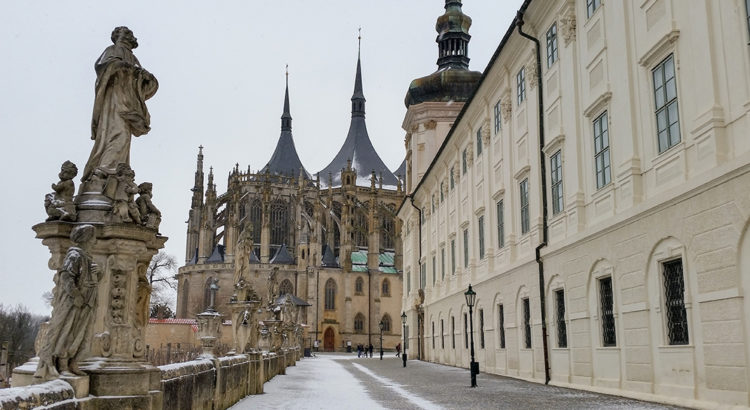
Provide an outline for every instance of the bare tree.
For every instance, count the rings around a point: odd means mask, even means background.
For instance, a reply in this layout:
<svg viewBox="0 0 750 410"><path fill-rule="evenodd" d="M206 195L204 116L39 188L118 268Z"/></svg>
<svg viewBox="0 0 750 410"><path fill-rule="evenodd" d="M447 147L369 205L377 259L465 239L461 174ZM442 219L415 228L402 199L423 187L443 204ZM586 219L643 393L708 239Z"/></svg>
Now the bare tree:
<svg viewBox="0 0 750 410"><path fill-rule="evenodd" d="M177 282L174 276L178 266L178 263L175 257L161 251L153 257L146 272L146 276L152 288L151 300L150 304L151 308L151 317L172 317L176 300Z"/></svg>
<svg viewBox="0 0 750 410"><path fill-rule="evenodd" d="M0 342L8 342L8 363L9 369L24 363L35 354L34 343L40 324L49 318L30 313L25 306L18 305L13 308L7 307L0 304Z"/></svg>

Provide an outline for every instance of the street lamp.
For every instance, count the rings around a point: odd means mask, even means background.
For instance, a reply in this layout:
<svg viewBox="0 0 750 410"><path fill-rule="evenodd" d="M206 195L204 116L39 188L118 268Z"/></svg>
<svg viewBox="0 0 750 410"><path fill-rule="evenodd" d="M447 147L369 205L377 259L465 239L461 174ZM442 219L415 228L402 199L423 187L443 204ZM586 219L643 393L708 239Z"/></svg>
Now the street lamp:
<svg viewBox="0 0 750 410"><path fill-rule="evenodd" d="M383 334L384 324L381 319L379 324L380 334L380 360L383 360Z"/></svg>
<svg viewBox="0 0 750 410"><path fill-rule="evenodd" d="M475 362L474 344L473 333L473 320L472 316L473 312L473 307L475 303L476 299L476 293L472 289L471 285L469 285L468 289L465 293L466 302L469 309L469 315L471 342L471 360L470 365L471 383L471 387L477 387L476 376L479 372L479 367L477 362Z"/></svg>
<svg viewBox="0 0 750 410"><path fill-rule="evenodd" d="M406 367L407 363L406 342L407 342L406 337L407 337L406 330L406 323L407 317L405 313L406 312L402 312L401 319L403 327L403 336L404 340L403 349L402 359L403 363L403 367Z"/></svg>

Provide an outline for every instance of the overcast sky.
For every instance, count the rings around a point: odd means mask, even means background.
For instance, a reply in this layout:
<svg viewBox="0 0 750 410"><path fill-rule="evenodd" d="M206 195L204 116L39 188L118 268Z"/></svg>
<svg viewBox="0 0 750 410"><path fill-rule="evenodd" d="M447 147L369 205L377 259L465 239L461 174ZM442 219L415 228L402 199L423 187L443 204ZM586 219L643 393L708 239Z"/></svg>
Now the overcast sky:
<svg viewBox="0 0 750 410"><path fill-rule="evenodd" d="M4 195L0 201L2 224L0 243L0 304L23 304L36 314L49 312L40 295L53 287L52 273L47 266L49 252L30 228L46 218L42 201L66 159L79 165L76 187L91 149L90 128L94 94L94 61L109 44L112 28L126 24L140 41L135 53L143 66L157 77L161 88L147 104L152 117L150 134L132 140L131 165L136 173L136 182L154 182L154 202L164 214L160 232L169 238L165 250L184 263L186 224L199 144L204 146L206 174L213 165L219 192L225 192L228 173L237 162L241 169L261 169L270 158L279 135L284 89L284 66L289 63L290 100L295 144L305 168L313 174L328 165L347 135L357 52L357 28L362 27L362 66L368 130L374 146L388 167L395 170L404 158L404 132L400 127L406 110L402 100L411 80L435 72L437 52L435 22L443 12L444 0L397 0L155 1L0 1L0 130ZM473 19L469 52L472 70L483 71L522 0L465 0L463 10Z"/></svg>

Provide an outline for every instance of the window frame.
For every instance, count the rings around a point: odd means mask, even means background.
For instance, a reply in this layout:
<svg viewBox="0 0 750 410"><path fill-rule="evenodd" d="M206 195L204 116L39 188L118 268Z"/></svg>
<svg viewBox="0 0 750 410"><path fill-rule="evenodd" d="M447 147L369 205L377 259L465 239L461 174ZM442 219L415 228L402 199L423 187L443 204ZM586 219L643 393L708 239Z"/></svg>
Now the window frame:
<svg viewBox="0 0 750 410"><path fill-rule="evenodd" d="M441 280L444 280L445 278L445 246L441 246L440 250L441 256Z"/></svg>
<svg viewBox="0 0 750 410"><path fill-rule="evenodd" d="M557 26L555 21L546 32L546 40L547 68L549 68L557 61L559 57L558 51L558 47Z"/></svg>
<svg viewBox="0 0 750 410"><path fill-rule="evenodd" d="M597 190L604 188L611 183L611 167L610 144L610 139L608 129L608 111L605 110L593 120L593 131L594 139L593 144L595 171L596 187Z"/></svg>
<svg viewBox="0 0 750 410"><path fill-rule="evenodd" d="M550 156L550 174L551 188L552 210L552 214L553 216L558 214L564 210L563 174L562 167L562 150L560 149Z"/></svg>
<svg viewBox="0 0 750 410"><path fill-rule="evenodd" d="M478 159L481 155L483 151L483 144L481 132L481 127L477 130L476 135L476 145L477 147L476 152L476 156Z"/></svg>
<svg viewBox="0 0 750 410"><path fill-rule="evenodd" d="M329 278L326 282L324 286L325 297L324 298L324 310L336 310L336 304L335 302L337 290L337 285L333 278Z"/></svg>
<svg viewBox="0 0 750 410"><path fill-rule="evenodd" d="M479 325L479 333L480 345L480 349L485 349L485 343L484 322L484 313L483 309L478 309Z"/></svg>
<svg viewBox="0 0 750 410"><path fill-rule="evenodd" d="M451 239L451 274L454 275L456 274L456 254L455 237Z"/></svg>
<svg viewBox="0 0 750 410"><path fill-rule="evenodd" d="M364 281L362 277L358 276L355 281L355 295L363 295Z"/></svg>
<svg viewBox="0 0 750 410"><path fill-rule="evenodd" d="M498 100L494 106L494 127L495 135L499 135L502 126L501 115L501 100Z"/></svg>
<svg viewBox="0 0 750 410"><path fill-rule="evenodd" d="M463 246L464 256L464 268L468 268L469 266L469 241L468 228L464 228L462 232L463 237L463 241L464 247Z"/></svg>
<svg viewBox="0 0 750 410"><path fill-rule="evenodd" d="M464 317L464 342L465 349L469 349L469 338L468 313L465 312L463 313Z"/></svg>
<svg viewBox="0 0 750 410"><path fill-rule="evenodd" d="M658 153L662 154L681 142L681 133L675 60L672 52L652 69L652 81L654 96L654 110ZM674 95L670 100L669 95L669 82L672 82L673 91ZM665 124L663 129L660 128L660 115L663 115ZM667 77L667 68L671 63L671 77ZM676 126L676 136L673 135L673 126ZM665 133L665 141L662 141L662 133ZM676 116L676 120L672 121L672 115ZM656 82L658 77L660 84ZM658 103L661 97L662 103ZM674 107L673 114L671 108Z"/></svg>
<svg viewBox="0 0 750 410"><path fill-rule="evenodd" d="M464 148L462 152L462 175L465 175L468 171L468 162L467 157L468 155L467 148Z"/></svg>
<svg viewBox="0 0 750 410"><path fill-rule="evenodd" d="M501 349L506 349L506 338L504 324L504 306L502 303L498 305L498 317L499 341L499 345Z"/></svg>
<svg viewBox="0 0 750 410"><path fill-rule="evenodd" d="M451 323L452 349L455 350L456 348L456 344L455 335L456 337L455 330L455 316L451 316Z"/></svg>
<svg viewBox="0 0 750 410"><path fill-rule="evenodd" d="M496 204L497 226L498 248L503 248L505 244L504 237L504 199L499 199Z"/></svg>
<svg viewBox="0 0 750 410"><path fill-rule="evenodd" d="M524 178L519 184L520 203L521 233L522 235L526 234L530 231L529 198L528 178Z"/></svg>
<svg viewBox="0 0 750 410"><path fill-rule="evenodd" d="M390 289L390 282L388 278L384 278L382 282L381 283L381 296L384 297L389 297L391 296Z"/></svg>
<svg viewBox="0 0 750 410"><path fill-rule="evenodd" d="M600 331L602 347L617 347L617 328L615 311L614 290L614 285L612 277L608 275L597 278L598 291L599 297L599 312L601 319L601 324ZM605 293L605 283L609 283L608 293ZM607 329L611 324L611 330Z"/></svg>
<svg viewBox="0 0 750 410"><path fill-rule="evenodd" d="M684 264L682 258L676 258L660 262L661 270L661 275L664 316L664 325L666 333L666 340L669 346L682 346L690 344L690 328L688 314L685 302L685 296L686 290ZM668 273L670 265L679 265L679 298L670 298L670 294ZM675 321L672 319L675 313L682 317ZM676 329L679 325L683 329Z"/></svg>
<svg viewBox="0 0 750 410"><path fill-rule="evenodd" d="M529 297L524 297L526 298L522 298L522 305L523 325L524 349L531 349L533 345L532 345L531 322L531 316L530 301Z"/></svg>
<svg viewBox="0 0 750 410"><path fill-rule="evenodd" d="M478 224L478 234L479 256L480 261L485 258L485 248L484 225L484 215L480 215L477 222Z"/></svg>
<svg viewBox="0 0 750 410"><path fill-rule="evenodd" d="M525 66L522 66L518 72L516 76L517 88L516 86L517 96L517 105L521 105L525 101L526 97L525 73Z"/></svg>
<svg viewBox="0 0 750 410"><path fill-rule="evenodd" d="M591 18L601 6L601 0L587 0L586 4L587 14L587 18Z"/></svg>
<svg viewBox="0 0 750 410"><path fill-rule="evenodd" d="M565 296L564 289L561 288L554 291L555 295L556 308L555 309L555 315L557 331L557 342L558 348L567 348L568 346L567 327L565 319Z"/></svg>

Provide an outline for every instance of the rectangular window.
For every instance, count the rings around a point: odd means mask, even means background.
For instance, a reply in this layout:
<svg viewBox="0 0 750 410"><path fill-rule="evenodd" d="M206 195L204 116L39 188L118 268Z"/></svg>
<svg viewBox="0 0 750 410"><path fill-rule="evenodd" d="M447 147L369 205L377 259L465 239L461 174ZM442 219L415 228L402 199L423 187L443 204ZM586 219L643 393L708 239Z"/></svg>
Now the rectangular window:
<svg viewBox="0 0 750 410"><path fill-rule="evenodd" d="M419 287L420 289L424 289L426 284L426 263L422 263L421 265L420 274L420 280Z"/></svg>
<svg viewBox="0 0 750 410"><path fill-rule="evenodd" d="M453 190L455 185L455 181L454 176L455 175L453 166L451 167L449 175L450 185L450 190Z"/></svg>
<svg viewBox="0 0 750 410"><path fill-rule="evenodd" d="M684 345L689 344L688 326L687 317L684 300L684 279L682 261L683 260L679 259L663 263L663 271L665 298L665 303L667 322L667 332L670 345Z"/></svg>
<svg viewBox="0 0 750 410"><path fill-rule="evenodd" d="M670 55L655 68L652 73L654 85L655 111L656 118L659 152L663 152L680 142L680 132L674 61L673 55Z"/></svg>
<svg viewBox="0 0 750 410"><path fill-rule="evenodd" d="M501 303L498 306L498 326L500 342L500 348L502 349L506 348L505 334L504 323L504 307Z"/></svg>
<svg viewBox="0 0 750 410"><path fill-rule="evenodd" d="M524 179L519 185L520 191L520 205L521 227L521 233L524 234L528 232L530 227L529 204L528 179Z"/></svg>
<svg viewBox="0 0 750 410"><path fill-rule="evenodd" d="M441 345L441 349L443 349L445 348L444 343L444 320L442 319L440 319L440 327Z"/></svg>
<svg viewBox="0 0 750 410"><path fill-rule="evenodd" d="M494 106L494 127L495 135L498 135L500 131L501 127L501 102L499 99L496 104Z"/></svg>
<svg viewBox="0 0 750 410"><path fill-rule="evenodd" d="M559 150L550 157L551 190L552 196L552 211L553 215L557 214L563 210L563 192L561 150Z"/></svg>
<svg viewBox="0 0 750 410"><path fill-rule="evenodd" d="M462 174L464 174L465 175L467 171L467 149L464 149L462 152Z"/></svg>
<svg viewBox="0 0 750 410"><path fill-rule="evenodd" d="M432 280L433 286L435 285L436 281L436 276L437 278L436 271L436 256L432 256Z"/></svg>
<svg viewBox="0 0 750 410"><path fill-rule="evenodd" d="M485 252L484 229L484 217L483 215L478 218L479 250L479 258L484 260Z"/></svg>
<svg viewBox="0 0 750 410"><path fill-rule="evenodd" d="M435 194L432 194L431 199L431 212L434 213L435 211L435 205L436 201Z"/></svg>
<svg viewBox="0 0 750 410"><path fill-rule="evenodd" d="M453 316L451 316L451 331L452 349L456 350L455 349L456 347L455 332L455 317Z"/></svg>
<svg viewBox="0 0 750 410"><path fill-rule="evenodd" d="M587 16L589 19L600 6L601 4L601 0L587 0Z"/></svg>
<svg viewBox="0 0 750 410"><path fill-rule="evenodd" d="M465 348L467 348L468 350L469 344L468 345L469 338L468 321L468 317L467 313L464 313L464 334Z"/></svg>
<svg viewBox="0 0 750 410"><path fill-rule="evenodd" d="M440 185L440 203L443 203L444 201L444 184L445 186L444 182L441 182Z"/></svg>
<svg viewBox="0 0 750 410"><path fill-rule="evenodd" d="M612 281L611 277L608 277L599 279L600 291L601 316L602 320L602 342L603 346L616 346L616 339L613 298Z"/></svg>
<svg viewBox="0 0 750 410"><path fill-rule="evenodd" d="M481 127L476 133L476 143L477 147L476 151L477 159L482 153L482 148L483 150L482 142Z"/></svg>
<svg viewBox="0 0 750 410"><path fill-rule="evenodd" d="M479 332L480 344L480 348L483 349L485 348L484 325L483 309L479 309L478 311L479 317Z"/></svg>
<svg viewBox="0 0 750 410"><path fill-rule="evenodd" d="M564 290L560 289L560 290L555 291L557 314L556 320L558 341L558 348L567 348L567 332L565 318L565 309L564 294Z"/></svg>
<svg viewBox="0 0 750 410"><path fill-rule="evenodd" d="M497 219L497 228L498 244L498 248L504 247L504 207L503 200L499 200L496 205Z"/></svg>
<svg viewBox="0 0 750 410"><path fill-rule="evenodd" d="M445 278L445 249L443 246L440 251L441 255L441 280L444 280Z"/></svg>
<svg viewBox="0 0 750 410"><path fill-rule="evenodd" d="M435 321L431 322L432 332L432 345L433 351L435 348Z"/></svg>
<svg viewBox="0 0 750 410"><path fill-rule="evenodd" d="M468 268L469 262L469 242L468 229L464 229L466 230L463 230L463 235L464 249L463 247L464 255L464 268Z"/></svg>
<svg viewBox="0 0 750 410"><path fill-rule="evenodd" d="M517 104L519 105L524 102L525 98L525 67L522 67L517 74Z"/></svg>
<svg viewBox="0 0 750 410"><path fill-rule="evenodd" d="M454 274L456 273L456 254L455 239L451 239L451 273Z"/></svg>
<svg viewBox="0 0 750 410"><path fill-rule="evenodd" d="M609 148L608 125L607 113L606 111L595 119L593 124L594 128L594 146L596 171L597 189L599 189L610 183L611 178L610 173L610 157Z"/></svg>
<svg viewBox="0 0 750 410"><path fill-rule="evenodd" d="M546 34L547 56L547 67L550 67L557 61L558 57L557 29L555 22L548 30Z"/></svg>
<svg viewBox="0 0 750 410"><path fill-rule="evenodd" d="M530 303L528 298L523 298L523 309L524 331L524 344L525 348L530 349L532 345L531 335L530 312Z"/></svg>

